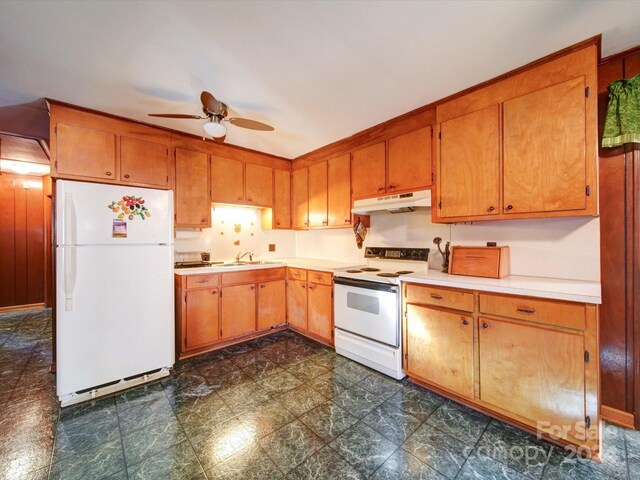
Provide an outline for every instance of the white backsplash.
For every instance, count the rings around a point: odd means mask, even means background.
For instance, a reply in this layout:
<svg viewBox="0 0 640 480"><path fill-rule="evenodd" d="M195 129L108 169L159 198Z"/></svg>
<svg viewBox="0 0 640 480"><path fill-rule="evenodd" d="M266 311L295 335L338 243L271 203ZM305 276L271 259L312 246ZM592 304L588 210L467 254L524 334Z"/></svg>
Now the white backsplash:
<svg viewBox="0 0 640 480"><path fill-rule="evenodd" d="M431 223L431 210L419 210L411 213L378 214L371 217L371 224L364 245L430 248L430 268L439 269L443 260L432 242L434 237L439 236L455 245L485 245L488 240L510 246L511 274L596 281L600 280L599 218L579 217L499 221L449 225ZM257 259L299 257L363 263L364 249L358 249L352 229L293 231L261 230L260 210L248 208L224 208L212 209L212 227L201 232L177 233L191 238L176 238L176 251L197 251L210 250L212 260L231 260L240 252L252 251ZM268 252L268 243L276 244L276 252ZM235 224L240 224L240 232L235 232ZM234 245L237 240L241 245Z"/></svg>

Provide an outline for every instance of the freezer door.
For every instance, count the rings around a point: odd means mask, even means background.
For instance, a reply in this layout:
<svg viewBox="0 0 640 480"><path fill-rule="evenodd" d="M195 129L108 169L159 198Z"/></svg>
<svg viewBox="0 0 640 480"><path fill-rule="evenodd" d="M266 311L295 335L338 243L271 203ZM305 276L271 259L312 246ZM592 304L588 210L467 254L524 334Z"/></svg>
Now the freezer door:
<svg viewBox="0 0 640 480"><path fill-rule="evenodd" d="M173 191L149 189L134 187L98 184L60 180L56 182L56 240L58 245L120 245L143 244L173 244ZM138 209L125 213L126 202L122 197L131 197L140 198L143 202ZM137 210L143 214L133 214Z"/></svg>
<svg viewBox="0 0 640 480"><path fill-rule="evenodd" d="M57 394L61 396L174 364L174 305L172 255L172 246L131 246L127 247L103 246L57 247L57 346Z"/></svg>

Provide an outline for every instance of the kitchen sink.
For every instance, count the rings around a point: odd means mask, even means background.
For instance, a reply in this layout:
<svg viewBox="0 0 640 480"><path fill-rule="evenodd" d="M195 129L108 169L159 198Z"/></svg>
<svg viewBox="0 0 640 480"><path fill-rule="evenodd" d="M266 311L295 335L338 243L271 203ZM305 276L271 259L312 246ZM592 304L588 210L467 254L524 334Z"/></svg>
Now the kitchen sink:
<svg viewBox="0 0 640 480"><path fill-rule="evenodd" d="M223 267L244 266L258 265L273 264L278 264L282 262L264 261L242 261L240 262L235 262L225 263L217 266Z"/></svg>

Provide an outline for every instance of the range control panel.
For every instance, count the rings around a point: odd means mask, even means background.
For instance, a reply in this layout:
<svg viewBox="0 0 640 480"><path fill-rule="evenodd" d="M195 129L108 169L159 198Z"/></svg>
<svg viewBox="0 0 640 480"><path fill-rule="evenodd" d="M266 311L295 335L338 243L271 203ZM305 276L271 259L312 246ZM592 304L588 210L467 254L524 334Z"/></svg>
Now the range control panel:
<svg viewBox="0 0 640 480"><path fill-rule="evenodd" d="M379 258L400 260L423 261L428 261L429 248L405 248L383 247L367 247L365 250L365 258Z"/></svg>

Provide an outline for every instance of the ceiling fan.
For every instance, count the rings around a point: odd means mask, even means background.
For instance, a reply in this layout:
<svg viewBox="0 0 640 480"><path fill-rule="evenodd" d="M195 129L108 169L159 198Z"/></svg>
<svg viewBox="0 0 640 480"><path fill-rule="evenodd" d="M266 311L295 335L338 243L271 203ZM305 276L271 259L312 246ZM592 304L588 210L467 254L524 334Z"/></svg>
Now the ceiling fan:
<svg viewBox="0 0 640 480"><path fill-rule="evenodd" d="M147 114L152 117L157 117L183 119L208 119L209 121L203 125L203 129L204 135L208 136L219 142L224 142L227 133L227 129L224 123L227 122L238 127L261 131L273 131L274 127L261 122L245 118L239 118L235 117L227 118L228 114L228 109L227 105L217 99L210 92L202 91L200 98L202 105L202 110L205 116L184 114Z"/></svg>

